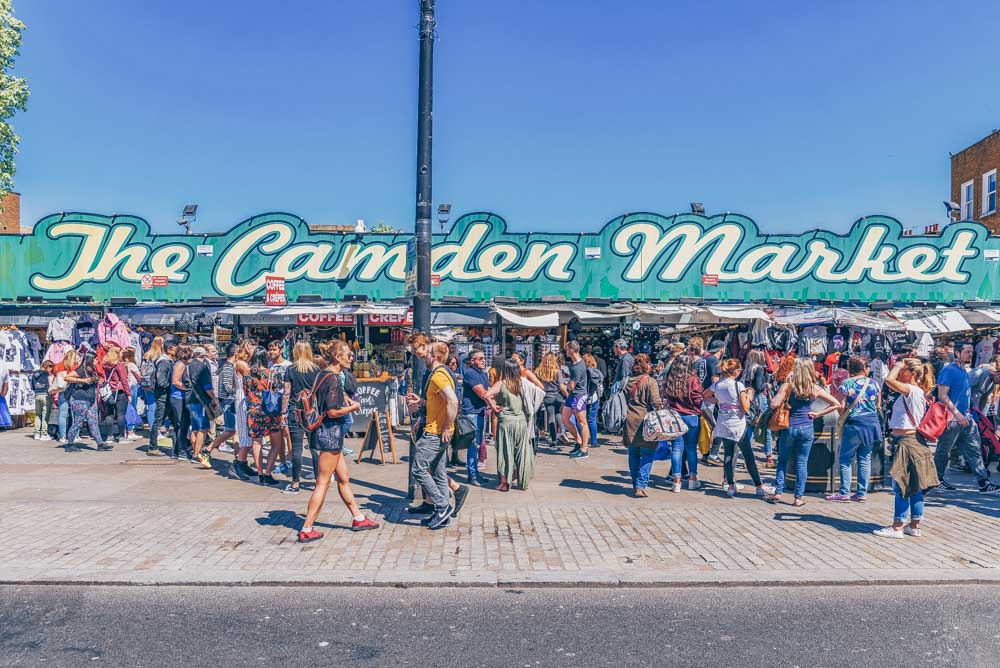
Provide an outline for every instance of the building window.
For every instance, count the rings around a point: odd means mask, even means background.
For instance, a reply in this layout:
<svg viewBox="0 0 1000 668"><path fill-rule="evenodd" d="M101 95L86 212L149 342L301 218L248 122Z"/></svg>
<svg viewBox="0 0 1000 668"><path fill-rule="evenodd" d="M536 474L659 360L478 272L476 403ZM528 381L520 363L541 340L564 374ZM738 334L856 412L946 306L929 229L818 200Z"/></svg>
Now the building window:
<svg viewBox="0 0 1000 668"><path fill-rule="evenodd" d="M971 180L961 185L961 219L969 221L974 220L973 197L974 199L974 181Z"/></svg>
<svg viewBox="0 0 1000 668"><path fill-rule="evenodd" d="M997 170L995 169L983 175L983 205L982 207L984 215L995 213L997 208Z"/></svg>

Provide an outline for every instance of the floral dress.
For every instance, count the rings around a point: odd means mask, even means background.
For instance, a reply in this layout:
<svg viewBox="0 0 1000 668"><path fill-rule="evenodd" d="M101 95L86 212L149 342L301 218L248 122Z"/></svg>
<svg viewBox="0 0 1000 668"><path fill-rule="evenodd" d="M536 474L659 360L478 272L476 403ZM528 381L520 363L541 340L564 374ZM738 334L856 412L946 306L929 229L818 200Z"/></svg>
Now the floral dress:
<svg viewBox="0 0 1000 668"><path fill-rule="evenodd" d="M272 374L265 368L251 369L244 379L244 389L246 396L246 408L250 437L256 440L261 438L268 433L281 430L281 415L267 415L264 410L263 399L263 392L268 389Z"/></svg>

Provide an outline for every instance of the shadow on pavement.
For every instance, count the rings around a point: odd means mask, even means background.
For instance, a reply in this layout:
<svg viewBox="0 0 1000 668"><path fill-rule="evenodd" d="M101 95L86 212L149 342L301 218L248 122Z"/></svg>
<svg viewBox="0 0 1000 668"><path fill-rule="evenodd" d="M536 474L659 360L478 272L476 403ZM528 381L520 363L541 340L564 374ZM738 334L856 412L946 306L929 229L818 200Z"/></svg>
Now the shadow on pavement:
<svg viewBox="0 0 1000 668"><path fill-rule="evenodd" d="M266 517L257 517L256 522L262 526L280 526L297 531L301 529L305 517L289 510L271 510L266 512ZM316 521L314 526L328 528L346 528L320 521Z"/></svg>
<svg viewBox="0 0 1000 668"><path fill-rule="evenodd" d="M571 479L565 479L559 483L560 487L575 489L583 489L601 492L612 495L622 495L631 496L630 480L625 480L628 486L622 485L607 484L593 481L586 481Z"/></svg>
<svg viewBox="0 0 1000 668"><path fill-rule="evenodd" d="M857 533L870 533L874 530L880 528L885 525L876 523L859 521L815 514L802 514L794 512L775 512L774 519L778 521L801 521L814 523L828 526L844 532Z"/></svg>

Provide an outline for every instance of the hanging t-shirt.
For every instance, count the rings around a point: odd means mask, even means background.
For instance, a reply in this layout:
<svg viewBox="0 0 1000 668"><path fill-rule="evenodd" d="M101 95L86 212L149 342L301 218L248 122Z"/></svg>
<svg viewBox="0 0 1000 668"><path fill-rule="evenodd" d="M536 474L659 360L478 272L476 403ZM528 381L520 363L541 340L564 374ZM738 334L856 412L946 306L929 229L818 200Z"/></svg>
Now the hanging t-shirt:
<svg viewBox="0 0 1000 668"><path fill-rule="evenodd" d="M67 342L72 340L75 325L75 321L67 317L60 317L50 321L47 330L47 339L51 341L65 341Z"/></svg>
<svg viewBox="0 0 1000 668"><path fill-rule="evenodd" d="M930 334L925 332L920 337L917 342L916 351L918 356L924 358L930 357L934 344L933 339Z"/></svg>
<svg viewBox="0 0 1000 668"><path fill-rule="evenodd" d="M719 409L715 428L713 432L713 437L730 439L738 441L742 439L746 428L746 416L740 404L739 395L745 388L744 384L732 378L725 378L712 385L711 388L718 402Z"/></svg>
<svg viewBox="0 0 1000 668"><path fill-rule="evenodd" d="M799 338L799 352L800 356L811 356L818 355L825 356L827 353L827 327L818 325L804 328L801 332Z"/></svg>

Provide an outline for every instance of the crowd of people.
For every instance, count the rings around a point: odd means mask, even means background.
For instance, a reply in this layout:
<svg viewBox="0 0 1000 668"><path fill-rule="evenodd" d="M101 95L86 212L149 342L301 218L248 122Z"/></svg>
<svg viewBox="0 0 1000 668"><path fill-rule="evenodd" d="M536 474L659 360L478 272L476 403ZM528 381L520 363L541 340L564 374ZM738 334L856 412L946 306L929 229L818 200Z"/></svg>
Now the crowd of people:
<svg viewBox="0 0 1000 668"><path fill-rule="evenodd" d="M891 371L876 379L866 356L843 354L826 369L792 351L778 358L754 348L728 358L720 340L706 344L699 335L671 343L656 364L647 353L632 354L625 340L614 342L611 361L570 339L561 356L548 351L532 370L520 354L494 358L488 369L484 348L474 344L464 355L418 331L408 338L409 349L427 369L418 382L407 381L404 400L411 419L411 475L425 502L409 508L431 531L445 528L460 513L471 486L489 486L482 466L490 439L495 449L498 492L529 489L541 440L553 447L570 446L569 459L585 459L598 442L598 417L603 401L622 403L621 428L634 497L648 498L654 461L670 461L669 486L674 493L700 489L699 466L722 466L725 494L737 496L736 472L740 458L759 498L771 503L782 502L790 466L794 472L791 505L805 506L810 451L826 416L834 414L839 488L826 501L864 503L871 485L873 452L888 457L896 508L891 525L874 533L891 538L920 535L926 492L956 489L944 477L949 466L974 472L981 494L1000 492L989 476L977 414L1000 403L1000 359L973 369L971 345L936 348L929 360L909 351L891 359ZM140 361L132 348L68 350L60 364L44 363L31 379L37 397L35 439L46 440L49 412L58 410L58 438L67 451L80 450L80 431L86 427L98 450L112 450L115 443L140 439L136 430L148 425L147 456L161 456L160 435L170 434L169 456L211 470L213 453L232 453L228 476L298 494L303 481L314 482L299 540L306 543L323 538L313 527L333 481L357 531L379 528L359 507L351 490L344 440L358 409L352 347L343 341L295 343L291 360L285 360L280 340L261 346L249 339L229 345L221 359L215 345L168 345L156 337ZM449 474L448 465L459 463L458 452L465 452L465 485ZM303 466L304 444L309 443L311 470ZM774 470L773 484L764 483L761 468ZM290 478L282 486L275 474Z"/></svg>

